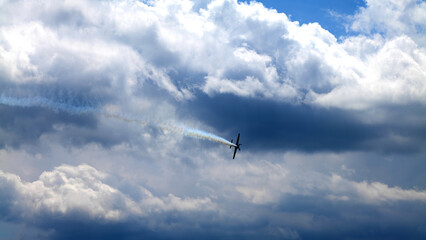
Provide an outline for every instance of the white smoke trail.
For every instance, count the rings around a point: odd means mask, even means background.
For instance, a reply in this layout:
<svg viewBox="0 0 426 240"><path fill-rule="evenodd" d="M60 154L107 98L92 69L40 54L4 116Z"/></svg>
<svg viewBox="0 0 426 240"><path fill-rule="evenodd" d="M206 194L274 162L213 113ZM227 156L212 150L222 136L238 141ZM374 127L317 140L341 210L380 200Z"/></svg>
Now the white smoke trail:
<svg viewBox="0 0 426 240"><path fill-rule="evenodd" d="M184 132L185 136L189 136L201 139L212 141L230 146L236 146L236 145L221 137L215 135L211 133L205 132L201 130L188 128L184 128Z"/></svg>
<svg viewBox="0 0 426 240"><path fill-rule="evenodd" d="M127 122L132 122L144 125L150 124L159 128L187 136L219 143L231 146L236 146L236 145L223 138L201 130L189 128L181 125L165 124L160 124L131 117L125 116L124 114L112 113L95 107L87 106L77 106L70 104L65 101L59 102L51 100L47 98L38 96L34 97L29 97L19 98L2 95L0 97L0 104L11 106L28 107L41 107L50 109L56 111L63 111L72 114L77 114L92 113L101 115L108 118L112 118Z"/></svg>
<svg viewBox="0 0 426 240"><path fill-rule="evenodd" d="M71 105L65 102L56 102L44 97L33 97L19 98L9 97L2 94L0 97L0 104L12 106L27 107L39 107L48 108L55 111L63 111L67 112L71 114L92 113L97 113L100 111L95 108L87 106L77 106Z"/></svg>
<svg viewBox="0 0 426 240"><path fill-rule="evenodd" d="M160 127L170 130L174 132L177 132L186 136L192 137L196 138L215 142L227 145L228 146L236 146L236 145L225 139L211 133L196 129L190 128L180 125L181 126L175 125L163 125Z"/></svg>

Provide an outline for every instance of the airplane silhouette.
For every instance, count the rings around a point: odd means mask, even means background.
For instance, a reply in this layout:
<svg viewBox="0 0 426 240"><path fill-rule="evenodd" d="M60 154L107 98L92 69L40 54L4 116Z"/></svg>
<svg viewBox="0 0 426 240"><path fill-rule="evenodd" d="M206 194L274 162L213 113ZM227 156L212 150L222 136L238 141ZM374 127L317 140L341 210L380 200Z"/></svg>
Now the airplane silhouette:
<svg viewBox="0 0 426 240"><path fill-rule="evenodd" d="M233 159L235 159L235 156L238 148L238 150L241 150L240 147L242 144L239 144L240 133L239 132L236 143L230 146L230 148L234 147L235 148L233 156ZM233 143L233 139L231 139L231 143Z"/></svg>

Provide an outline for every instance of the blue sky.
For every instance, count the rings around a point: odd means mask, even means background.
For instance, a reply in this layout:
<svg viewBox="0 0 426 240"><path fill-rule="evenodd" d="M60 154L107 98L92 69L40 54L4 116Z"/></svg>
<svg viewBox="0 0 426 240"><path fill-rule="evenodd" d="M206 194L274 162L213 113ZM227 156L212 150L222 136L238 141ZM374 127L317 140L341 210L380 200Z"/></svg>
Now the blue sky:
<svg viewBox="0 0 426 240"><path fill-rule="evenodd" d="M365 2L361 0L349 0L339 1L329 0L325 1L303 0L289 1L283 0L279 1L267 0L259 1L263 3L265 7L276 9L279 12L283 12L290 16L293 21L298 21L302 24L317 22L325 29L331 32L337 37L343 36L347 34L345 26L347 23L343 17L353 15L358 11L360 7L365 7Z"/></svg>
<svg viewBox="0 0 426 240"><path fill-rule="evenodd" d="M80 1L63 2L18 0L0 2L0 239L11 239L422 239L426 238L426 79L426 2L414 0L322 1L265 1L261 3L232 0ZM240 132L242 147L233 161L227 140L235 139Z"/></svg>

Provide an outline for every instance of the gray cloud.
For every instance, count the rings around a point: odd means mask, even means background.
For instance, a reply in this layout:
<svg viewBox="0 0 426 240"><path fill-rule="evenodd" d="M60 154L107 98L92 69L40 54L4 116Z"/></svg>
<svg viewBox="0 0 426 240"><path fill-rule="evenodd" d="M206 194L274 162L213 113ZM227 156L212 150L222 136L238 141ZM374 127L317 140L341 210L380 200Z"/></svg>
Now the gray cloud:
<svg viewBox="0 0 426 240"><path fill-rule="evenodd" d="M422 205L426 200L426 192L387 186L378 182L354 182L337 175L329 176L318 174L313 178L299 177L288 171L282 163L272 163L264 161L249 163L228 163L222 162L202 169L201 181L205 186L213 184L210 195L215 196L213 200L208 197L181 198L170 193L163 196L157 196L142 186L114 178L88 165L71 166L63 165L42 173L37 180L30 182L22 181L17 175L1 172L0 193L3 200L1 205L2 219L9 221L23 221L35 227L45 229L54 229L49 238L55 239L66 235L85 238L114 236L131 239L135 236L150 236L162 239L187 237L188 231L198 237L209 235L213 238L240 236L256 238L250 228L269 238L297 238L317 234L337 238L356 233L368 220L374 230L381 220L370 218L368 213L373 209L383 219L391 215L400 215L410 221L414 218L419 219L413 211L403 214L406 200ZM330 236L327 229L333 227L339 220L343 232ZM404 234L413 228L409 225L403 225L394 230ZM361 221L358 218L365 219L352 227L345 222ZM365 209L365 212L351 213L354 208ZM385 227L395 226L396 222L387 221ZM333 209L323 208L332 203L338 207ZM386 236L386 232L378 232L378 237ZM265 217L270 219L268 224L263 223ZM320 224L323 229L315 227L311 224ZM267 207L278 204L278 209ZM201 224L197 227L190 227L195 223ZM319 201L324 204L312 204ZM233 204L239 202L239 207Z"/></svg>
<svg viewBox="0 0 426 240"><path fill-rule="evenodd" d="M121 5L115 2L109 4L78 2L71 4L56 5L50 2L36 3L25 2L5 3L4 15L11 18L2 21L3 45L2 71L11 79L18 82L37 81L81 81L85 84L109 85L115 89L121 89L128 94L139 84L149 79L178 99L191 98L193 89L201 89L209 94L231 93L240 96L261 97L290 102L298 101L325 106L354 109L368 109L386 103L396 104L417 103L424 104L425 76L424 48L423 44L400 31L396 37L380 39L376 37L354 36L346 38L339 43L334 36L317 24L300 25L289 20L285 14L267 9L258 3L245 4L234 1L213 1L204 9L194 11L192 3L187 1L176 3L160 1L147 5L143 3L129 2ZM179 73L182 68L205 77L195 83L187 82L183 79L170 79L173 72ZM370 3L355 19L360 19L368 11L374 11L375 4ZM22 14L12 16L8 10L14 7L22 7ZM377 52L368 52L364 45L375 45ZM32 42L14 41L14 39L28 39L31 35ZM360 58L358 52L369 57ZM29 10L32 14L22 15ZM421 12L423 8L413 8ZM94 11L99 8L104 11Z"/></svg>
<svg viewBox="0 0 426 240"><path fill-rule="evenodd" d="M76 115L72 115L62 112L58 113L47 109L37 107L31 108L19 108L0 105L0 110L1 114L0 121L1 132L0 143L0 147L10 146L15 147L19 147L20 145L25 143L36 144L38 139L44 134L55 131L54 126L56 124L74 125L78 128L83 128L87 129L95 126L96 121L93 116L87 115L80 116Z"/></svg>
<svg viewBox="0 0 426 240"><path fill-rule="evenodd" d="M195 7L188 1L175 3L160 1L148 4L131 2L125 4L96 2L79 2L59 5L49 1L41 3L20 1L3 3L1 58L2 85L10 85L15 88L21 88L23 84L36 86L34 92L52 88L69 89L76 93L83 92L90 98L101 98L100 109L110 103L124 112L158 115L154 108L138 107L138 105L172 105L192 99L197 107L203 108L203 98L199 99L200 90L213 98L221 98L224 93L246 98L247 103L261 99L267 102L267 107L285 102L303 104L319 107L347 109L356 119L367 115L375 117L377 109L385 111L385 117L393 114L389 106L404 107L414 105L424 106L424 89L425 69L423 44L402 31L396 37L358 35L345 38L340 42L318 24L300 25L289 20L285 14L264 8L260 3L245 4L234 1L213 1L201 8ZM325 112L339 112L334 110L324 110L326 125L329 118L336 118L337 135L330 134L331 126L316 125L311 130L325 133L311 136L305 133L290 149L300 146L302 150L331 149L364 149L371 145L369 140L378 134L386 137L380 140L374 139L380 148L410 150L410 145L420 145L409 141L401 147L394 148L394 142L405 136L398 131L386 130L382 132L384 121L373 124L365 124L343 117L343 124L338 122L345 113L329 116ZM89 140L81 139L74 142L81 143L101 140L104 134L94 133L88 136ZM288 124L283 117L288 112L279 110L282 114L265 116L266 119L278 118L288 128ZM359 20L377 5L370 3L355 18ZM359 131L346 130L338 127L350 123ZM330 137L330 141L321 142L316 140L315 136ZM123 142L123 136L116 140L110 139L108 145ZM23 10L20 14L11 14L15 6ZM258 146L274 144L264 138ZM334 140L347 135L348 143ZM274 127L270 122L257 122L252 119L254 124L265 124ZM297 130L307 130L309 124L302 125ZM308 117L322 117L322 113ZM258 140L260 132L252 137ZM421 115L413 112L413 117Z"/></svg>
<svg viewBox="0 0 426 240"><path fill-rule="evenodd" d="M73 106L90 107L156 124L130 123L95 114L76 114L52 108L0 105L0 228L30 229L22 237L45 239L260 239L425 238L425 207L424 146L426 142L425 122L426 58L423 29L424 2L404 1L400 3L371 1L354 16L348 18L353 32L338 40L318 23L303 24L290 21L286 14L265 8L259 3L244 3L231 0L203 1L75 1L69 2L20 0L0 2L0 95L21 99L39 97ZM181 124L210 131L229 139L241 131L243 148L235 161L229 161L232 152L226 147L190 138L156 127L158 123Z"/></svg>
<svg viewBox="0 0 426 240"><path fill-rule="evenodd" d="M406 153L423 152L423 143L426 141L423 124L419 124L426 121L422 117L424 110L422 106L383 107L381 113L376 110L371 112L365 111L355 112L333 108L326 109L302 104L297 105L284 103L279 103L269 100L259 100L254 101L249 98L239 98L230 94L211 97L201 94L197 94L196 100L189 101L180 105L178 113L183 116L194 115L202 121L227 135L237 132L242 132L247 148L252 151L289 150L307 151L311 152L320 151L354 151L358 150L371 151L377 151L385 153ZM407 113L401 115L401 111ZM398 122L393 121L397 118Z"/></svg>

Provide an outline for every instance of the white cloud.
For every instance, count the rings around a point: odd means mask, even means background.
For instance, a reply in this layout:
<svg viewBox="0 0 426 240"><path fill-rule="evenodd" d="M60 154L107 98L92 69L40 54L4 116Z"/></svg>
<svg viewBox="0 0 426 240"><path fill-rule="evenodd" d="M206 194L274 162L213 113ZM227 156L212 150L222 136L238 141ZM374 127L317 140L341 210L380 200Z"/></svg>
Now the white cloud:
<svg viewBox="0 0 426 240"><path fill-rule="evenodd" d="M390 7L391 15L376 15L400 22L394 26L372 19L379 3L373 1L354 18L353 29L363 33L339 40L316 23L302 25L290 21L285 14L264 8L260 3L241 3L231 0L214 0L204 8L196 9L192 1L64 1L18 1L0 2L0 84L59 86L73 85L93 91L97 94L118 97L106 108L142 116L148 112L160 120L177 118L175 106L156 102L140 92L147 82L152 82L178 100L191 99L199 89L210 95L228 93L248 98L261 98L349 109L375 109L383 105L426 104L426 55L423 34L409 25L424 26L424 5L406 1L403 8ZM288 196L303 196L323 197L336 201L359 202L369 205L400 201L425 201L425 191L386 185L382 180L355 181L337 174L330 176L330 167L324 159L346 158L345 154L321 155L314 164L313 155L308 154L309 161L301 161L292 155L301 168L288 166L288 160L272 162L258 159L278 159L277 155L262 156L242 151L243 161L227 162L228 152L220 147L199 151L197 145L178 136L157 133L148 127L138 132L135 127L100 118L95 130L66 123L55 124L53 132L41 134L38 146L33 141L20 148L0 150L3 165L25 177L37 175L35 180L23 180L14 174L0 172L0 210L9 209L8 214L32 221L40 215L67 216L77 213L94 220L116 221L179 212L204 212L232 210L220 216L231 217L240 214L250 222L262 217L265 208L256 205L275 205ZM129 137L110 148L93 143L91 133L100 139ZM111 180L104 170L137 184L131 191ZM40 169L50 169L59 162L75 164L88 162L103 171L84 164L76 167L64 165L38 175ZM90 140L76 147L65 142L81 136ZM359 168L342 169L358 177ZM394 11L408 19L394 18ZM297 238L297 231L284 234ZM153 91L152 96L168 99ZM383 10L391 5L381 4ZM377 26L384 27L375 34ZM195 118L194 127L200 124Z"/></svg>
<svg viewBox="0 0 426 240"><path fill-rule="evenodd" d="M217 0L209 3L206 8L195 9L192 1L153 1L148 4L137 1L90 2L82 1L65 2L47 1L40 2L22 1L2 3L1 18L0 68L10 80L16 82L64 81L79 82L101 82L107 88L123 88L129 96L148 79L180 100L193 97L193 89L200 89L209 94L232 93L240 96L270 98L280 101L298 102L352 109L366 109L388 104L395 105L414 103L426 104L426 55L423 42L419 39L423 36L425 3L412 0L398 1L367 1L367 6L353 17L353 30L369 32L379 26L381 31L393 34L351 36L339 43L334 36L316 23L300 25L289 20L286 15L264 7L259 3L239 3L235 0ZM188 76L195 75L197 79L187 80ZM13 9L21 9L17 15Z"/></svg>
<svg viewBox="0 0 426 240"><path fill-rule="evenodd" d="M314 166L312 170L304 166L306 156L295 154L287 156L287 160L283 162L272 163L268 161L262 161L238 163L218 163L202 169L201 175L203 178L203 183L209 185L215 189L214 194L221 193L224 198L235 201L241 198L245 201L255 204L265 205L278 203L288 196L312 196L339 201L348 201L352 203L362 203L368 205L399 201L419 201L426 202L426 191L414 189L403 189L397 186L391 187L383 183L375 181L371 182L363 181L359 182L347 179L337 174L322 173ZM324 160L319 160L325 157L330 159L330 166L333 161L341 162L341 156L336 156L325 154L319 154L319 156L310 156L307 162L311 162L317 157L319 157L318 161L324 163ZM348 171L345 166L343 172L344 175Z"/></svg>
<svg viewBox="0 0 426 240"><path fill-rule="evenodd" d="M358 181L352 180L348 176L362 179L364 167L356 168L361 173L346 175L347 168L340 172L343 163L351 166L350 156L343 154L322 153L314 154L288 153L283 157L279 154L249 153L242 151L238 161L229 161L229 150L221 147L200 151L196 145L189 148L176 149L176 143L166 137L145 146L125 144L108 149L92 144L83 147L69 148L45 141L42 145L52 149L41 156L43 160L36 161L39 156L25 156L27 164L43 165L43 161L52 164L58 157L63 162L81 163L87 161L98 169L85 164L77 166L63 165L41 174L34 180L21 180L16 174L0 172L0 211L5 220L14 219L32 224L45 221L48 226L56 229L55 219L77 221L81 219L89 223L127 223L138 228L162 229L168 231L175 226L193 229L194 224L214 225L231 223L237 226L252 224L265 219L272 221L268 226L290 227L299 230L314 218L328 216L337 210L343 214L351 214L351 211L337 207L318 206L317 202L333 204L333 201L343 201L344 206L358 206L389 211L403 211L399 206L407 203L416 206L412 201L426 203L425 190L390 186L379 180ZM21 167L10 168L10 164L17 164L5 160L18 155L22 150L0 150L3 167L8 165L12 172ZM351 156L357 161L366 155ZM307 207L293 209L294 204ZM302 214L307 218L293 220ZM155 146L164 146L161 152ZM361 216L370 219L370 213ZM148 147L154 147L154 151L149 152ZM331 175L334 170L339 173Z"/></svg>
<svg viewBox="0 0 426 240"><path fill-rule="evenodd" d="M397 186L391 187L383 183L375 182L369 183L365 181L360 182L356 182L345 179L340 176L334 173L330 178L330 186L329 186L333 193L329 197L335 200L343 200L345 201L350 200L355 201L359 201L371 204L378 204L383 202L400 201L426 201L426 191L419 191L412 189L405 190Z"/></svg>
<svg viewBox="0 0 426 240"><path fill-rule="evenodd" d="M217 209L215 205L209 198L191 198L187 197L183 199L172 194L162 197L155 196L148 190L143 187L139 186L139 193L140 199L134 199L108 184L104 181L108 181L107 175L88 165L83 164L75 167L67 165L58 166L52 171L43 172L40 176L38 180L31 182L22 181L17 175L0 171L0 189L5 201L11 203L0 207L8 209L13 217L30 219L37 216L46 214L60 216L66 216L74 213L78 213L85 217L93 219L102 219L110 221L117 221L124 220L131 216L144 217L148 216L152 213L170 211L209 211Z"/></svg>
<svg viewBox="0 0 426 240"><path fill-rule="evenodd" d="M409 104L415 102L426 103L426 50L420 47L410 38L406 36L402 36L391 40L385 41L381 46L382 39L373 40L362 37L355 37L347 39L343 44L351 47L350 51L363 54L361 49L353 50L353 42L368 42L360 44L359 48L373 49L373 53L368 55L363 62L355 61L351 65L350 61L346 62L351 67L355 77L352 82L337 85L331 92L324 94L315 94L313 102L323 106L333 106L352 109L365 109L373 106ZM374 49L380 44L379 50Z"/></svg>
<svg viewBox="0 0 426 240"><path fill-rule="evenodd" d="M417 0L401 0L397 1L393 0L366 0L366 7L362 7L358 13L353 16L353 21L351 28L356 31L360 31L369 33L375 31L382 32L391 37L399 36L402 34L407 34L412 36L424 38L424 36L420 36L420 34L424 34L424 30L426 26L426 2Z"/></svg>

